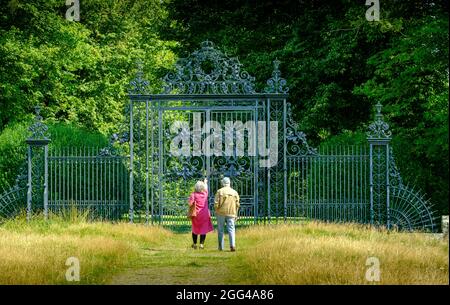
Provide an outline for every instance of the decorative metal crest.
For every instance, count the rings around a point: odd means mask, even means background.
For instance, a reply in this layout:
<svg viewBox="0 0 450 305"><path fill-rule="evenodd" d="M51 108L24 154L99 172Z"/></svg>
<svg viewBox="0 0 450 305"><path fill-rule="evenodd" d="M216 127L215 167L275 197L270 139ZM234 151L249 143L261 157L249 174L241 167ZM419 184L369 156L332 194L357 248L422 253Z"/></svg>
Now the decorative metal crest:
<svg viewBox="0 0 450 305"><path fill-rule="evenodd" d="M200 177L201 169L205 167L204 159L198 156L181 157L176 157L170 156L166 161L166 169L167 167L166 174L169 179L176 179L181 178L185 180L190 179L194 177Z"/></svg>
<svg viewBox="0 0 450 305"><path fill-rule="evenodd" d="M43 120L42 116L40 115L41 107L37 105L34 107L35 111L35 120L33 124L29 127L29 131L31 131L31 136L27 139L32 140L47 140L49 139L47 134L48 128L43 122L42 120Z"/></svg>
<svg viewBox="0 0 450 305"><path fill-rule="evenodd" d="M249 75L249 73L241 69L242 65L236 57L229 57L215 47L211 41L205 41L201 43L201 48L193 52L186 58L182 58L177 61L175 65L177 71L166 74L163 79L164 85L164 94L178 93L179 94L250 94L255 93L254 84L255 78Z"/></svg>
<svg viewBox="0 0 450 305"><path fill-rule="evenodd" d="M267 85L265 89L266 94L267 93L286 93L289 91L289 87L287 87L287 81L283 78L281 76L281 71L279 70L279 66L281 62L277 59L273 62L274 67L271 78L267 80Z"/></svg>
<svg viewBox="0 0 450 305"><path fill-rule="evenodd" d="M382 106L382 105L379 101L376 105L376 107L377 113L376 113L374 122L369 125L367 134L367 138L369 139L386 140L391 139L392 134L390 130L389 129L389 125L383 120L383 116L381 112Z"/></svg>
<svg viewBox="0 0 450 305"><path fill-rule="evenodd" d="M137 63L137 71L136 76L130 83L130 87L129 94L144 94L148 93L147 88L149 84L148 80L144 79L143 66L143 65L142 61L138 60Z"/></svg>
<svg viewBox="0 0 450 305"><path fill-rule="evenodd" d="M292 108L290 103L287 103L286 138L288 142L287 145L287 152L289 155L298 156L313 155L317 155L317 149L310 147L307 141L305 132L299 131L297 124L294 120L292 116Z"/></svg>
<svg viewBox="0 0 450 305"><path fill-rule="evenodd" d="M389 149L389 170L390 180L390 184L394 186L402 187L404 186L402 178L395 162L395 160L392 146L390 146Z"/></svg>
<svg viewBox="0 0 450 305"><path fill-rule="evenodd" d="M108 146L105 147L100 150L99 155L100 156L119 156L120 154L119 150L113 144L117 143L121 145L128 142L129 140L129 132L123 132L121 133L113 133L110 138L109 141Z"/></svg>

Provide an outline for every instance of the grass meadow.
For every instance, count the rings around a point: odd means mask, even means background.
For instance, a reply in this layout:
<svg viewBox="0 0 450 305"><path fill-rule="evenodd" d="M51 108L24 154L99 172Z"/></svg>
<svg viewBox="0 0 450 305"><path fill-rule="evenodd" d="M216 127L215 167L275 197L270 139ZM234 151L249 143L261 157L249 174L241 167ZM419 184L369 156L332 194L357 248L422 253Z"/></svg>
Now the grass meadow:
<svg viewBox="0 0 450 305"><path fill-rule="evenodd" d="M37 217L28 223L22 215L16 219L7 221L0 225L0 284L220 284L422 284L448 284L448 239L442 239L430 234L389 232L354 224L334 224L315 222L293 225L271 225L247 227L237 227L237 252L217 251L216 231L207 235L204 251L191 249L190 232L176 233L158 226L147 226L140 224L97 222L88 222L82 217L53 217L49 222ZM68 267L65 263L68 257L77 257L80 262L80 282L67 282L65 275ZM366 264L368 257L376 257L380 264L380 281L366 281L366 273L369 268Z"/></svg>

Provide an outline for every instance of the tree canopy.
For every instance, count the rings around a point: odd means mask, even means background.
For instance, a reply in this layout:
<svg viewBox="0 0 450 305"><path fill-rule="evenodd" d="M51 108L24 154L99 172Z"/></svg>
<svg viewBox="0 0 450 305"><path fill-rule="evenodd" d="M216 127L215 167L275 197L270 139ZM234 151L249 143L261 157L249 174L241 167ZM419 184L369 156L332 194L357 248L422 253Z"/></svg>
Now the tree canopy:
<svg viewBox="0 0 450 305"><path fill-rule="evenodd" d="M145 75L154 90L159 91L161 75L172 67L175 60L196 49L201 41L210 40L227 53L238 56L247 71L256 77L259 90L272 72L272 62L276 57L282 62L280 68L290 87L290 101L294 107L294 115L311 143L317 145L326 142L358 143L364 140L363 134L373 117L373 105L380 101L394 135L394 149L403 177L422 188L438 206L438 212L448 214L448 184L449 180L448 145L448 2L427 0L403 1L380 1L380 21L368 21L365 16L368 7L364 1L340 0L329 1L249 0L208 1L196 0L102 0L81 1L80 22L67 21L64 17L67 8L64 0L1 0L0 5L0 140L9 138L23 129L12 132L11 127L29 119L35 104L45 105L43 113L49 122L67 122L84 130L109 135L123 119L128 84L134 73L137 59L143 60Z"/></svg>

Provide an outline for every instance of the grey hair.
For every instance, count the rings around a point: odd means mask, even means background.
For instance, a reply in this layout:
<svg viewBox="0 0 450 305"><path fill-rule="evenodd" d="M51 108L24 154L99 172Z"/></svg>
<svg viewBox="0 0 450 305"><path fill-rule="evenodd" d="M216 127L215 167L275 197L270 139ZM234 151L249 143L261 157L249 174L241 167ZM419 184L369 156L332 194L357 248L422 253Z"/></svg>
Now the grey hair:
<svg viewBox="0 0 450 305"><path fill-rule="evenodd" d="M202 181L197 181L195 185L195 192L202 192L207 190L207 188L206 184Z"/></svg>
<svg viewBox="0 0 450 305"><path fill-rule="evenodd" d="M225 177L221 180L222 186L227 186L228 184L228 187L231 183L230 178L226 177Z"/></svg>

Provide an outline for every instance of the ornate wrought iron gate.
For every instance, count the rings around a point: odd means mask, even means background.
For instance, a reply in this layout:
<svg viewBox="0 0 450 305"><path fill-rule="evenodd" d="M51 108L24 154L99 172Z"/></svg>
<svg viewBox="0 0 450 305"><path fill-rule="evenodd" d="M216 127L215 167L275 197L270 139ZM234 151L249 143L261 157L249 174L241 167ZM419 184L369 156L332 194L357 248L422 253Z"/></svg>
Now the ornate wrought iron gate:
<svg viewBox="0 0 450 305"><path fill-rule="evenodd" d="M209 203L212 208L214 192L219 188L219 177L229 175L242 198L241 223L272 222L295 222L304 219L320 219L330 221L355 221L411 229L418 228L434 229L433 216L427 202L415 192L410 190L399 181L393 186L392 181L400 177L393 160L388 125L383 121L379 104L375 121L370 127L367 145L362 146L322 148L320 152L309 146L304 133L299 130L292 118L285 79L281 78L278 61L274 61L274 70L263 93L256 92L252 77L242 69L238 60L227 56L215 48L211 42L207 41L201 44L201 48L176 63L176 71L163 77L164 91L160 94L148 94L145 89L148 84L139 71L130 94L130 174L130 220L145 211L145 221L173 225L188 224L185 214L186 200L196 181L205 177L209 179ZM219 154L195 153L210 134L211 128L223 128L227 121L241 123L237 129L225 129L218 136L220 145ZM237 141L247 122L254 122L253 134L243 136L244 153L236 154ZM263 156L276 155L269 166L261 166ZM175 148L170 146L175 137L183 139L185 143ZM275 125L276 137L270 136L271 121ZM228 147L226 143L232 141L232 153L224 154ZM404 202L421 207L417 209L405 208ZM253 145L256 150L249 154L249 147ZM258 128L261 121L266 122L262 128ZM209 122L214 126L200 127ZM181 121L186 123L175 125L174 121ZM227 140L227 132L232 134Z"/></svg>
<svg viewBox="0 0 450 305"><path fill-rule="evenodd" d="M311 148L308 144L305 135L293 120L285 80L281 77L278 60L274 62L274 70L263 93L256 91L253 77L243 70L237 58L227 56L207 41L188 57L180 59L175 66L176 70L163 78L164 90L159 94L148 94L147 85L141 69L131 84L127 127L111 138L126 147L117 151L114 144L101 150L51 150L47 156L48 138L36 133L29 140L28 175L21 175L16 186L0 195L0 216L10 217L20 209L20 202L16 197L27 193L27 210L29 214L38 210L58 212L69 206L93 210L94 217L121 219L181 227L189 224L185 215L188 196L197 180L205 178L209 179L209 204L212 209L214 195L222 176L230 176L234 188L241 194L240 224L262 223L297 222L307 219L318 219L327 221L358 222L410 230L436 230L432 207L421 193L404 184L396 167L390 142L391 134L381 112L381 105L377 104L375 120L369 127L366 145L359 146ZM31 156L31 147L44 148L45 155ZM33 162L38 156L41 161L37 167ZM42 127L39 119L36 124Z"/></svg>

